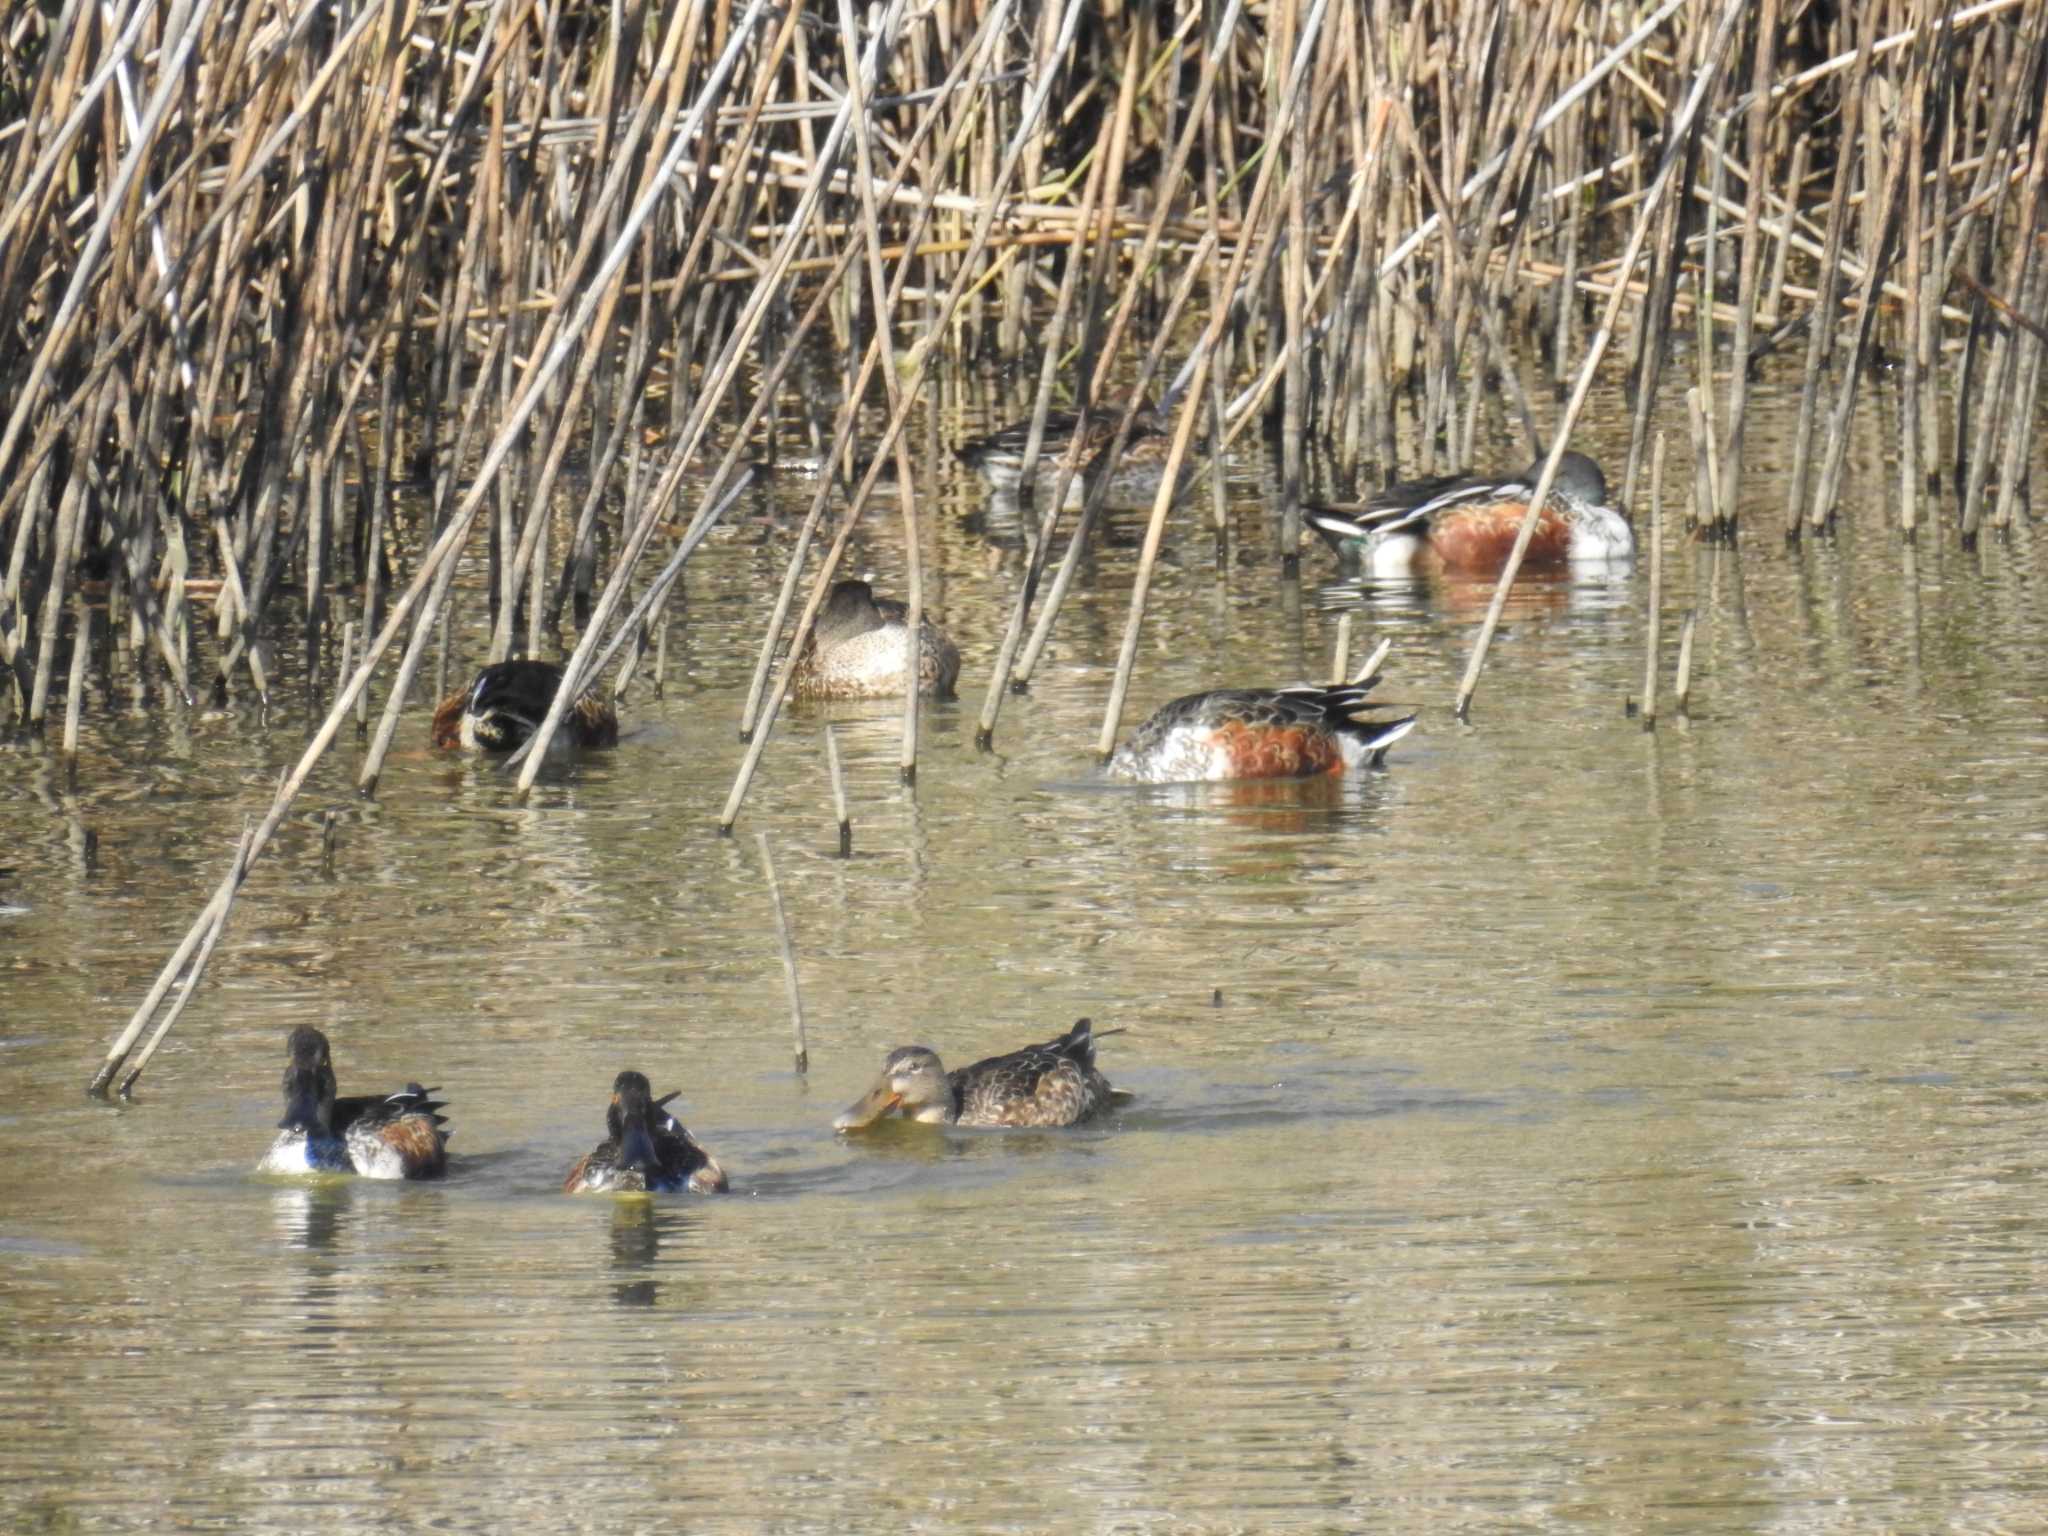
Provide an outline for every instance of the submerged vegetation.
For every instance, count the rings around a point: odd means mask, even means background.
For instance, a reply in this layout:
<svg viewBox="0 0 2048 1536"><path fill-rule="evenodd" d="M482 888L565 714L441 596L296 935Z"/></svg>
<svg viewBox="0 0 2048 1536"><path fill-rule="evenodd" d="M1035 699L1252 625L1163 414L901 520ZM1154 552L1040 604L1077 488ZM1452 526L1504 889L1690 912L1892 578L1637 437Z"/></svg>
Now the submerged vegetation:
<svg viewBox="0 0 2048 1536"><path fill-rule="evenodd" d="M1042 647L1122 442L1153 403L1173 473L1154 502L1101 747L1111 744L1168 515L1225 523L1221 477L1198 472L1253 433L1271 443L1283 559L1299 546L1303 497L1468 465L1483 428L1561 447L1593 383L1630 392L1635 423L1620 496L1649 481L1659 397L1689 399L1695 527L1727 539L1760 507L1744 454L1750 362L1787 350L1806 364L1793 460L1770 482L1774 534L1826 536L1840 495L1848 415L1873 363L1897 363L1897 528L2006 529L2023 495L2048 311L2043 241L2048 7L2022 0L1640 0L1633 4L1236 0L1172 6L958 0L801 8L733 0L567 7L528 0L115 4L44 0L8 14L0 67L0 649L18 720L75 739L93 646L181 698L272 693L284 645L326 717L134 1027L139 1030L345 721L382 701L358 775L371 791L432 646L444 682L458 562L484 571L492 660L559 648L567 661L542 737L607 670L621 691L655 643L677 572L764 462L799 453L823 465L768 625L742 727L751 748L720 822L731 827L801 651L854 529L876 500L904 522L909 623L923 611L911 436L941 395L1013 369L1041 425L1056 404L1116 429L1103 457L1066 456L1037 508L1038 537L980 714L986 740L1014 670ZM916 764L916 700L906 705L902 767ZM1077 473L1092 492L1076 514L1062 492ZM1564 404L1529 398L1544 370Z"/></svg>

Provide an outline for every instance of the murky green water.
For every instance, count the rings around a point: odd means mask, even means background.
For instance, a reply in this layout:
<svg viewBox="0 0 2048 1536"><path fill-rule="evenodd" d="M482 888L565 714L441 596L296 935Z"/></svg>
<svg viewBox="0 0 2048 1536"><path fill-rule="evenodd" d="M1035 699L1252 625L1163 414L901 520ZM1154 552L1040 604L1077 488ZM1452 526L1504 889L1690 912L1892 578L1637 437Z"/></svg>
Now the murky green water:
<svg viewBox="0 0 2048 1536"><path fill-rule="evenodd" d="M1838 543L1787 551L1776 537L1778 487L1753 468L1756 528L1737 559L1673 546L1672 603L1701 609L1694 719L1645 734L1621 709L1639 683L1645 575L1536 588L1517 604L1469 727L1447 714L1485 593L1376 593L1358 613L1359 646L1393 635L1388 692L1428 708L1388 773L1333 787L1133 792L1094 783L1090 759L1135 555L1104 547L1030 696L1008 701L993 755L973 750L973 720L1020 566L949 469L928 504L930 601L962 646L968 697L930 712L916 791L895 782L894 706L789 717L733 840L713 825L741 752L733 727L787 540L755 506L693 566L664 699L635 690L624 744L516 804L501 774L428 754L418 713L373 805L353 798L350 749L329 764L252 881L201 994L131 1108L91 1105L79 1090L303 740L304 713L182 712L97 687L76 792L40 747L0 747L0 1017L1 1512L9 1529L311 1528L380 1521L455 1529L722 1530L1992 1529L2031 1526L2048 1494L2042 1013L2048 958L2042 543L1896 546L1874 458ZM887 1134L851 1145L826 1128L894 1044L924 1040L957 1061L1052 1034L1083 1013L1122 1027L1101 1060L1136 1101L1107 1125L1062 1135ZM1217 570L1206 534L1179 534L1156 587L1129 718L1200 685L1286 681L1326 665L1335 614L1279 581L1256 499L1238 508L1249 562ZM458 1158L445 1185L288 1187L248 1175L271 1134L284 1033L305 1022L331 1033L345 1093L421 1078L446 1090ZM735 1176L732 1199L617 1202L558 1195L622 1065L645 1069ZM797 1080L755 831L771 835L801 955L813 1069ZM858 854L835 859L820 723L841 723ZM900 585L900 532L880 518L855 560ZM334 877L321 872L319 813L342 812ZM1620 426L1585 442L1618 465Z"/></svg>

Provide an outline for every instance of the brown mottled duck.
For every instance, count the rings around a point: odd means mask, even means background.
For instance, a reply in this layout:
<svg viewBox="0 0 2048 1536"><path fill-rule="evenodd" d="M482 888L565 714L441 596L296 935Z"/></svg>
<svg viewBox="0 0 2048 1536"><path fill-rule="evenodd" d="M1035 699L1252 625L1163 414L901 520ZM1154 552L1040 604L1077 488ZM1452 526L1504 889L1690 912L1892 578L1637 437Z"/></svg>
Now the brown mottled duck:
<svg viewBox="0 0 2048 1536"><path fill-rule="evenodd" d="M1083 1018L1060 1038L947 1072L935 1051L925 1046L904 1046L891 1052L874 1087L833 1122L837 1131L861 1130L892 1114L925 1123L988 1127L1060 1127L1086 1120L1111 1104L1116 1095L1095 1065L1095 1035L1090 1020Z"/></svg>

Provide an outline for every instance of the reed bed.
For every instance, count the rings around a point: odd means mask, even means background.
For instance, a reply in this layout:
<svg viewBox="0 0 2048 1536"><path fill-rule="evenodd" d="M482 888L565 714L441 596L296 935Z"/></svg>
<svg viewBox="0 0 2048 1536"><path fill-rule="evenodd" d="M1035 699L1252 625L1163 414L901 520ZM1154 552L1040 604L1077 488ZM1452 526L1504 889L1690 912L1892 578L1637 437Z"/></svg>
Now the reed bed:
<svg viewBox="0 0 2048 1536"><path fill-rule="evenodd" d="M1205 461L1260 432L1271 446L1277 549L1294 559L1302 499L1471 463L1502 436L1548 454L1592 387L1628 390L1635 420L1623 494L1634 497L1659 410L1693 390L1697 529L1724 540L1761 515L1793 538L1828 535L1840 504L1848 417L1876 362L1898 361L1896 528L1973 540L2018 517L2042 378L2048 7L2025 0L1649 0L1620 4L1272 0L1150 6L958 0L794 8L726 0L563 8L529 0L108 4L39 0L0 24L0 656L20 727L42 732L55 705L73 751L87 666L130 672L171 708L208 696L266 702L289 675L325 720L234 860L231 892L350 713L367 736L362 789L426 699L420 668L446 686L455 603L481 600L489 654L566 654L560 709L614 665L617 690L667 631L667 594L754 464L804 451L823 467L763 638L744 767L719 820L733 826L823 594L876 494L904 526L908 601L924 603L914 452L937 441L932 380L969 365L1026 369L1038 422L1054 403L1129 425L1142 392L1172 412L1177 465L1153 508L1100 746L1113 740L1161 530L1176 517L1229 533L1220 477L1189 493ZM1106 472L1074 461L1089 493L1078 516L1046 505L980 724L988 741L1006 688L1031 677L1100 506ZM1768 481L1743 466L1751 364L1788 348L1806 358L1793 465ZM226 920L226 896L211 902L152 1000ZM916 771L916 702L905 709L901 770Z"/></svg>

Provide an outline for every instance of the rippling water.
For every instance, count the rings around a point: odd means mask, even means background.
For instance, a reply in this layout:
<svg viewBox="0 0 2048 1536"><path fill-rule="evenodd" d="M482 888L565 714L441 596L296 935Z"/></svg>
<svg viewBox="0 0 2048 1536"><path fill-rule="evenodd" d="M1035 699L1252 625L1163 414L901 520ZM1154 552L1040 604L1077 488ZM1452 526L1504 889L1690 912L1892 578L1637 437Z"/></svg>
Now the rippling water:
<svg viewBox="0 0 2048 1536"><path fill-rule="evenodd" d="M1906 552L1885 531L1881 466L1834 544L1786 550L1764 472L1741 556L1671 546L1670 603L1701 614L1691 717L1646 734L1622 705L1639 688L1645 576L1533 585L1517 599L1468 726L1448 715L1486 590L1347 590L1283 585L1257 495L1239 497L1240 564L1191 529L1170 540L1126 720L1197 686L1286 681L1326 667L1338 606L1353 606L1360 649L1391 634L1388 693L1426 709L1388 772L1336 785L1131 791L1095 782L1091 755L1136 556L1125 538L1097 553L1030 695L1007 700L993 754L972 746L980 695L1022 566L1002 521L946 470L928 499L930 600L961 642L967 698L929 711L916 790L896 783L894 705L791 714L732 840L713 826L741 753L733 728L788 536L767 522L809 487L753 504L690 571L665 697L630 696L625 742L516 802L498 771L428 754L416 712L374 804L356 800L344 747L253 876L205 986L131 1107L94 1106L78 1092L304 739L303 709L182 712L96 681L76 789L40 746L0 747L0 1158L0 1505L11 1529L305 1528L386 1520L459 1529L724 1530L1975 1529L2031 1525L2045 1493L2041 1005L2048 969L2044 557L2032 530L1966 555L1945 535ZM1102 1065L1135 1100L1103 1125L1067 1134L830 1133L891 1045L922 1040L957 1062L1053 1034L1084 1013L1110 1028ZM250 1176L273 1126L284 1033L309 1022L331 1034L344 1091L438 1082L458 1133L440 1186L290 1185ZM725 1201L567 1199L556 1192L624 1064L645 1069L734 1175ZM801 959L813 1069L797 1079L755 831L771 835ZM849 761L857 855L835 858L821 729L834 720ZM880 518L854 558L900 591L900 532ZM322 873L320 816L340 814L335 872ZM470 590L463 659L481 649L481 593Z"/></svg>

